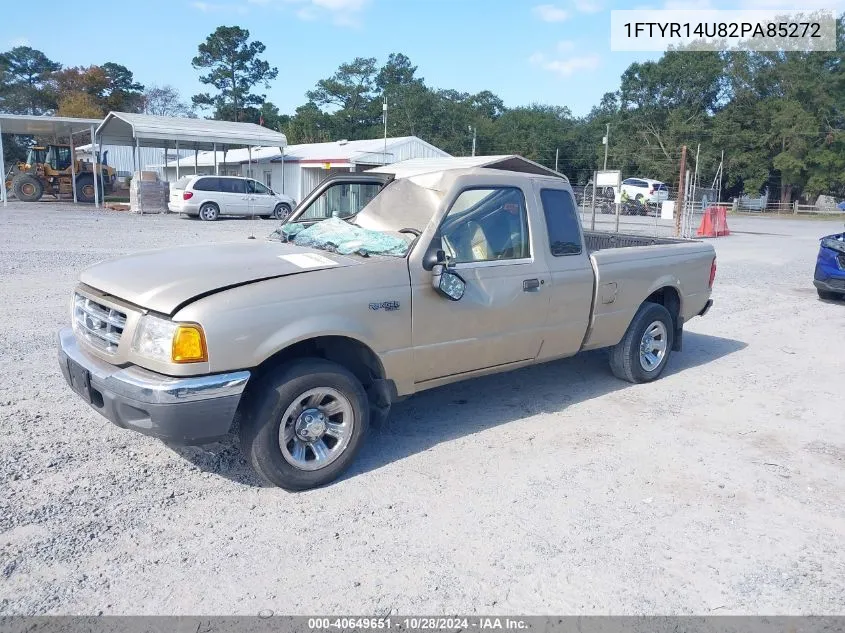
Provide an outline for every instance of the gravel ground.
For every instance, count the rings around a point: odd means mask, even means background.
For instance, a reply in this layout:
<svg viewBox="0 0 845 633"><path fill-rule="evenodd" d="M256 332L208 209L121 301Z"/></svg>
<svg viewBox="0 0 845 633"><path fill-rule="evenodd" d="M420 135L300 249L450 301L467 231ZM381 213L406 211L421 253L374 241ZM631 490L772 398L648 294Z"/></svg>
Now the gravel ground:
<svg viewBox="0 0 845 633"><path fill-rule="evenodd" d="M231 220L210 224L180 219L14 203L0 214L0 614L255 614L268 609L277 613L782 614L845 612L845 443L842 343L845 339L845 304L820 302L810 284L819 237L839 229L840 223L754 218L731 218L732 236L715 240L719 265L712 313L689 324L684 351L675 355L660 382L631 386L612 377L603 352L434 390L397 405L387 427L372 433L355 467L341 482L298 495L258 485L232 445L174 451L155 440L118 429L87 408L64 384L56 363L55 332L66 323L69 296L79 269L102 259L156 246L267 235L273 225L266 221Z"/></svg>

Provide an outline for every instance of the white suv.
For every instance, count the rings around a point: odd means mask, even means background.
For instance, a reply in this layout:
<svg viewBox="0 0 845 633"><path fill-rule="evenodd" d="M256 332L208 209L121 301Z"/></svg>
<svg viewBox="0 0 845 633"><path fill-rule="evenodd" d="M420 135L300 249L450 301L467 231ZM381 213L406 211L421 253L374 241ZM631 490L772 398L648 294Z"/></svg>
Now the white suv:
<svg viewBox="0 0 845 633"><path fill-rule="evenodd" d="M184 176L170 186L170 196L168 208L172 212L198 217L203 220L212 221L224 215L235 216L257 216L281 219L287 217L295 206L295 202L291 197L277 193L263 184L250 178L227 176L201 175Z"/></svg>
<svg viewBox="0 0 845 633"><path fill-rule="evenodd" d="M669 194L668 188L663 182L651 179L643 178L628 178L622 182L621 187L620 198L622 192L627 193L628 197L633 200L638 200L642 202L656 203L668 200Z"/></svg>

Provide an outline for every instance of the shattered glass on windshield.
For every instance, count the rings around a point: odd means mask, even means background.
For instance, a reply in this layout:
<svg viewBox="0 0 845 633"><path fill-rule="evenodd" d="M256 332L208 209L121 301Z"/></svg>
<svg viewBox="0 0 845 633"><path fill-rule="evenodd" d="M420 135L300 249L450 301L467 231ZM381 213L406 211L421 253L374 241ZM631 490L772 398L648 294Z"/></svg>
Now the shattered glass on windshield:
<svg viewBox="0 0 845 633"><path fill-rule="evenodd" d="M286 223L272 236L299 246L315 248L345 255L355 254L363 256L378 255L404 257L409 247L409 241L402 237L379 231L362 228L338 218L332 217L308 226L303 223Z"/></svg>

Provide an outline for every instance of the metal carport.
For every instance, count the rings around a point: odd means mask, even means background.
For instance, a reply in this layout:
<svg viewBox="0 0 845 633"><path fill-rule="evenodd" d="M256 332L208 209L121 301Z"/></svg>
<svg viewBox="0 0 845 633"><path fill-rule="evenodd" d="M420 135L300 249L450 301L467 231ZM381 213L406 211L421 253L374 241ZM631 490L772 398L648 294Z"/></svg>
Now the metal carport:
<svg viewBox="0 0 845 633"><path fill-rule="evenodd" d="M99 119L87 119L63 117L24 115L0 114L0 173L3 179L2 188L2 198L3 206L7 206L7 193L5 185L6 169L3 152L2 133L30 136L46 136L54 139L65 135L70 138L71 152L73 156L74 150L73 135L85 132L90 132L93 139L96 128L103 122ZM76 178L74 161L71 161L72 179L74 183ZM95 172L95 202L98 200L98 189L96 182L98 176ZM73 189L74 202L77 201L75 185Z"/></svg>
<svg viewBox="0 0 845 633"><path fill-rule="evenodd" d="M165 150L175 148L177 152L181 149L194 149L196 163L198 151L209 150L214 152L215 174L219 168L216 156L219 148L223 150L223 163L229 147L247 147L251 156L251 148L257 146L276 146L282 150L288 144L285 134L254 124L202 119L181 118L117 112L110 112L96 130L92 143L96 152L97 143L113 145L129 145L136 148L136 172L143 167L137 164L137 149L141 147L161 148ZM177 161L177 178L179 177Z"/></svg>

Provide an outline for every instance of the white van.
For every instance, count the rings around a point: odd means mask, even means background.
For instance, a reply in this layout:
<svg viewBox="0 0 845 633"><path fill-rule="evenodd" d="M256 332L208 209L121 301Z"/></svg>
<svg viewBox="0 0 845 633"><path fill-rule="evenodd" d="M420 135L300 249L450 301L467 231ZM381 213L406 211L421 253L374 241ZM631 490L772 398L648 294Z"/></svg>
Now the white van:
<svg viewBox="0 0 845 633"><path fill-rule="evenodd" d="M296 205L291 197L277 193L260 182L249 178L229 176L199 175L184 176L170 186L170 197L168 207L170 211L196 217L208 221L216 220L221 216L256 216L283 219L288 216Z"/></svg>

